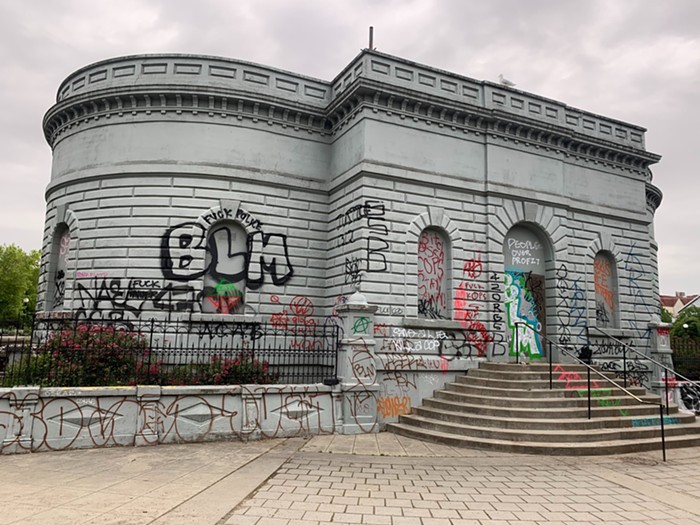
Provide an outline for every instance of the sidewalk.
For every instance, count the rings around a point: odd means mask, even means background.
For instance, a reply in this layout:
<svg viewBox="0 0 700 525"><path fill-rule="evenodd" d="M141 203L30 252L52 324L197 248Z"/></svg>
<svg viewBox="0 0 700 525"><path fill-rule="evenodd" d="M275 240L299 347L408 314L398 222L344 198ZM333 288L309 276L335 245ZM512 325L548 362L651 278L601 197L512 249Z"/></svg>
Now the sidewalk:
<svg viewBox="0 0 700 525"><path fill-rule="evenodd" d="M309 440L283 439L245 443L233 442L42 453L0 457L0 524L177 525L181 524L276 525L347 523L402 525L556 525L571 524L700 525L700 449L668 450L668 463L662 463L660 452L608 457L567 458L518 455L452 448L382 433L377 435L315 437Z"/></svg>

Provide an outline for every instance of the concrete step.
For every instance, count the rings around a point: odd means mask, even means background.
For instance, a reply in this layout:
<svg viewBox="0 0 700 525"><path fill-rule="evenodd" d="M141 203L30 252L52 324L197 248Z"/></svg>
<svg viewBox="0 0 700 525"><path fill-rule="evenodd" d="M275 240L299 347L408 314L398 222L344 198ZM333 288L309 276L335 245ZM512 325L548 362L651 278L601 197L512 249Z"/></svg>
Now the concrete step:
<svg viewBox="0 0 700 525"><path fill-rule="evenodd" d="M507 440L479 438L429 430L400 423L387 424L389 430L400 435L451 446L484 449L514 453L557 455L561 456L582 455L603 455L628 453L657 450L661 453L661 440L657 438L601 441L586 443L577 442L561 443L553 443L534 441L511 441ZM667 436L666 443L666 449L700 446L700 434Z"/></svg>
<svg viewBox="0 0 700 525"><path fill-rule="evenodd" d="M518 364L514 363L488 362L483 361L479 365L479 369L484 370L520 371L532 372L545 371L549 371L549 365L548 361L540 362L522 363ZM559 365L569 371L581 372L585 373L586 369L585 365L577 363L553 363L553 368ZM598 367L594 366L592 367L598 369Z"/></svg>
<svg viewBox="0 0 700 525"><path fill-rule="evenodd" d="M418 427L427 430L485 439L516 441L535 441L555 443L585 443L601 441L645 439L661 437L661 425L648 425L611 428L591 428L582 433L581 429L566 430L558 428L557 423L552 421L550 430L535 429L483 427L450 422L425 417L415 414L400 416L399 423ZM664 418L666 436L686 434L700 434L700 423L693 422L682 424L677 417L672 416ZM658 422L658 418L645 418L641 421L652 423Z"/></svg>
<svg viewBox="0 0 700 525"><path fill-rule="evenodd" d="M648 403L641 403L622 389L622 382L612 383L604 376L592 375L591 408L592 419L588 419L588 393L585 380L586 368L582 365L564 365L550 387L549 363L509 364L480 362L479 368L457 378L423 402L422 407L414 407L412 414L401 416L398 423L388 424L387 429L400 434L454 446L464 446L512 452L560 455L613 454L660 449L659 396L648 394L644 388L632 387L626 390ZM664 418L668 448L700 445L700 422L692 414L680 413L673 404Z"/></svg>
<svg viewBox="0 0 700 525"><path fill-rule="evenodd" d="M613 428L625 428L645 426L652 426L660 417L657 409L655 415L644 415L636 414L625 417L608 417L596 415L589 420L587 416L572 418L520 417L505 417L461 412L426 406L413 408L413 413L421 417L464 425L473 426L527 430L550 430L554 427L560 430L572 430L585 431L590 429ZM669 415L665 417L675 420L680 424L688 424L696 422L696 418L693 414L670 411ZM670 424L676 424L674 420Z"/></svg>
<svg viewBox="0 0 700 525"><path fill-rule="evenodd" d="M484 369L478 368L467 371L466 377L470 379L475 378L481 378L507 380L526 381L549 380L550 375L548 370L534 371L527 371L492 369ZM572 382L572 381L586 383L588 374L584 371L564 371L560 370L552 373L553 380ZM600 381L605 377L614 380L616 376L614 372L591 372L591 381Z"/></svg>
<svg viewBox="0 0 700 525"><path fill-rule="evenodd" d="M579 397L533 398L499 397L464 393L447 390L439 390L434 393L435 398L470 404L478 404L492 406L524 407L529 408L577 407L588 406L587 391L578 391ZM625 395L608 395L611 391L604 390L592 392L592 406L622 407L639 404L635 398ZM638 398L651 403L659 403L659 396L646 394Z"/></svg>
<svg viewBox="0 0 700 525"><path fill-rule="evenodd" d="M501 388L489 386L479 386L467 383L446 383L444 390L476 395L485 395L493 397L543 398L548 398L581 397L580 390L576 389L548 388L548 382L546 388L531 388L525 389L505 388ZM610 392L610 395L623 395L621 389L611 388L603 388L601 389L592 389L592 396L599 395L601 391L605 391ZM646 389L639 387L630 387L626 389L637 396L646 395ZM582 396L587 397L587 393Z"/></svg>
<svg viewBox="0 0 700 525"><path fill-rule="evenodd" d="M502 379L471 376L456 376L456 383L477 385L498 388L529 389L536 389L549 388L549 380L539 379L520 380L510 379ZM557 380L552 381L553 388L560 389L587 389L587 381ZM618 388L623 387L622 381L606 381L602 379L595 380L591 379L591 388Z"/></svg>
<svg viewBox="0 0 700 525"><path fill-rule="evenodd" d="M424 399L423 405L434 408L458 412L508 418L541 418L545 419L568 418L587 418L587 403L583 406L556 407L546 408L485 405L474 403L468 403L432 397ZM652 405L639 404L626 406L622 409L629 416L641 417L658 415L659 411L658 406ZM601 407L592 403L591 411L594 417L620 417L621 407ZM671 405L670 410L672 414L677 412L677 406Z"/></svg>

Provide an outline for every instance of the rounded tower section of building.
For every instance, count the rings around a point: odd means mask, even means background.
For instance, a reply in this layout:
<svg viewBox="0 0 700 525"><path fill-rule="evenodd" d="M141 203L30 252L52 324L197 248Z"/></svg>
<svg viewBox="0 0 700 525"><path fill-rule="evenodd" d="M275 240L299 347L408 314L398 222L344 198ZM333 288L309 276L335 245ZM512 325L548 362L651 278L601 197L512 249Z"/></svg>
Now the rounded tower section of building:
<svg viewBox="0 0 700 525"><path fill-rule="evenodd" d="M325 238L329 141L324 114L332 92L328 83L256 64L214 57L187 55L147 55L116 58L92 64L70 75L59 87L56 104L45 115L43 128L53 152L52 178L46 191L47 207L38 311L76 315L80 318L125 320L178 315L260 315L261 304L271 305L270 296L287 293L321 297L325 251L312 240ZM305 231L303 240L290 232Z"/></svg>

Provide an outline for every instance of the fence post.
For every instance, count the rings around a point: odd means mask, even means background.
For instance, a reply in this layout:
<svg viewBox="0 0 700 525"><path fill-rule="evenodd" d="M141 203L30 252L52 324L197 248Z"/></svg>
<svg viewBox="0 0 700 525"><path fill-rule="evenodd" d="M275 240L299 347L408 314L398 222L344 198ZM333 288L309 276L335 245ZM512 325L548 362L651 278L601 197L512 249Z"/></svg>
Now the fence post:
<svg viewBox="0 0 700 525"><path fill-rule="evenodd" d="M374 317L378 307L369 305L363 295L356 291L345 304L338 306L336 310L342 322L338 355L337 375L340 383L333 388L339 390L342 395L340 426L336 431L343 434L355 434L379 431L377 404L379 389L377 381L377 361L375 356Z"/></svg>

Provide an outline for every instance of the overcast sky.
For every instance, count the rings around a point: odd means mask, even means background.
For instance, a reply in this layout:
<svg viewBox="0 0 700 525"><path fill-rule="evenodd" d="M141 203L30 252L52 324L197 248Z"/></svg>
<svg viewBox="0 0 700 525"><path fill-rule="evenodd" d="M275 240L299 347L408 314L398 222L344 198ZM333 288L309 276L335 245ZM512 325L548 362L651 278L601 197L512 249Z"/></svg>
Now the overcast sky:
<svg viewBox="0 0 700 525"><path fill-rule="evenodd" d="M375 26L375 45L380 51L478 79L496 81L500 72L520 89L555 99L582 109L646 127L647 149L664 157L654 168L654 182L665 194L656 216L656 236L660 246L661 293L700 292L694 276L700 256L700 148L696 123L700 121L700 0L312 0L121 0L117 2L90 0L0 0L0 173L3 183L0 193L0 244L16 243L26 249L40 249L45 209L44 191L49 181L51 153L41 130L42 115L53 105L59 83L74 70L101 59L128 54L171 52L216 55L257 62L330 81L367 43L368 26Z"/></svg>

